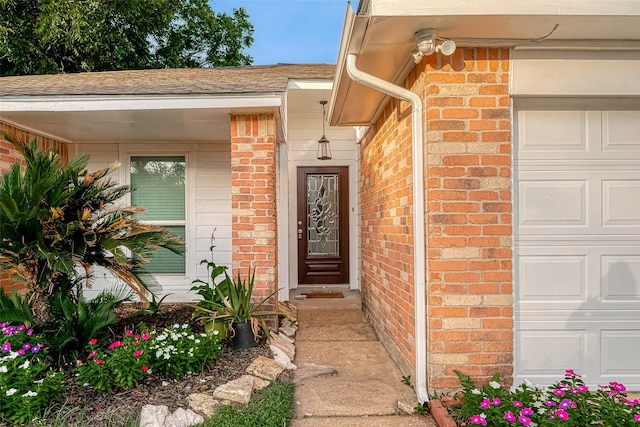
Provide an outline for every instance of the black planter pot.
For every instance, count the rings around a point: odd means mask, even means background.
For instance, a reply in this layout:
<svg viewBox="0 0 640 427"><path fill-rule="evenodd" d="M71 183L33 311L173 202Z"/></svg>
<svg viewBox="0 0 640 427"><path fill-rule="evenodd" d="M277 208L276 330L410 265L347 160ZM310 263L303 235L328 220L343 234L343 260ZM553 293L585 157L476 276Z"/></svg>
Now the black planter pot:
<svg viewBox="0 0 640 427"><path fill-rule="evenodd" d="M234 333L232 340L232 344L233 348L238 349L246 349L254 347L256 345L256 341L252 330L250 321L243 322L234 322L232 326Z"/></svg>

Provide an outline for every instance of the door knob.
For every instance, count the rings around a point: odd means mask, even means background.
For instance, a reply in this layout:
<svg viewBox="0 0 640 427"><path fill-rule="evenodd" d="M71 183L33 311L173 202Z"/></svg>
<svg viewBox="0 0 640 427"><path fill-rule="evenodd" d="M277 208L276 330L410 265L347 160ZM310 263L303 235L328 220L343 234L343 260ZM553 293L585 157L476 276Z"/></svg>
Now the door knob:
<svg viewBox="0 0 640 427"><path fill-rule="evenodd" d="M298 240L302 240L303 238L303 231L300 227L297 231L298 233Z"/></svg>

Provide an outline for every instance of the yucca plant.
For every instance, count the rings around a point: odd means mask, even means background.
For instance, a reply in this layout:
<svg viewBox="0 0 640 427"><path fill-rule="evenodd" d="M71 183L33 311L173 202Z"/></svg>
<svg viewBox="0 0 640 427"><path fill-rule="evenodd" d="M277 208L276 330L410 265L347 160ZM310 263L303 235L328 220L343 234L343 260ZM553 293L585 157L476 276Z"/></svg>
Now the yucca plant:
<svg viewBox="0 0 640 427"><path fill-rule="evenodd" d="M96 266L105 268L145 300L149 285L143 281L138 273L153 250L163 247L177 253L183 253L183 242L164 228L140 223L136 215L143 212L142 207L122 206L121 199L132 190L129 186L119 185L108 177L120 164L93 172L87 170L88 156L80 156L65 164L57 153L51 150L38 150L36 140L26 142L5 134L5 138L24 156L24 167L16 162L0 181L0 267L26 284L36 323L42 323L50 318L50 298L55 294L61 293L73 300L83 286L90 286L93 278L93 270Z"/></svg>
<svg viewBox="0 0 640 427"><path fill-rule="evenodd" d="M262 328L266 336L269 336L266 324L263 318L266 317L279 315L279 311L260 311L261 307L276 294L278 290L274 291L267 296L252 303L252 296L255 283L255 270L250 269L246 279L242 279L240 272L238 272L236 280L232 280L225 271L225 279L215 289L220 298L220 301L210 301L206 308L201 306L197 308L206 315L199 318L230 322L232 329L234 323L250 322L254 337L258 335L259 328Z"/></svg>

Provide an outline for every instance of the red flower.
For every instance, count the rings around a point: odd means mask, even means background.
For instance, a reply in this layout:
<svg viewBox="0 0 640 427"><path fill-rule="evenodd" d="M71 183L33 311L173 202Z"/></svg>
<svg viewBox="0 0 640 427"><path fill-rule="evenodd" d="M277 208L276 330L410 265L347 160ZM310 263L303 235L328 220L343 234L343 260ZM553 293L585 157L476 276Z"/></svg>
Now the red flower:
<svg viewBox="0 0 640 427"><path fill-rule="evenodd" d="M123 342L121 341L116 341L109 345L108 349L111 349L122 346L123 344Z"/></svg>
<svg viewBox="0 0 640 427"><path fill-rule="evenodd" d="M141 369L146 373L148 370L149 369L148 366L144 365Z"/></svg>
<svg viewBox="0 0 640 427"><path fill-rule="evenodd" d="M143 350L136 350L138 351L134 352L134 357L139 357L143 352Z"/></svg>
<svg viewBox="0 0 640 427"><path fill-rule="evenodd" d="M97 352L95 350L93 351L90 353L89 353L88 357L91 358L96 356Z"/></svg>
<svg viewBox="0 0 640 427"><path fill-rule="evenodd" d="M126 334L126 336L130 337L133 336L133 332L131 331L127 331Z"/></svg>
<svg viewBox="0 0 640 427"><path fill-rule="evenodd" d="M104 364L105 362L104 360L100 359L94 359L95 363L100 364Z"/></svg>
<svg viewBox="0 0 640 427"><path fill-rule="evenodd" d="M93 338L89 340L89 344L92 345L98 344L96 343L98 342L96 338Z"/></svg>
<svg viewBox="0 0 640 427"><path fill-rule="evenodd" d="M150 339L150 334L143 334L142 336L142 340L145 341L149 339Z"/></svg>

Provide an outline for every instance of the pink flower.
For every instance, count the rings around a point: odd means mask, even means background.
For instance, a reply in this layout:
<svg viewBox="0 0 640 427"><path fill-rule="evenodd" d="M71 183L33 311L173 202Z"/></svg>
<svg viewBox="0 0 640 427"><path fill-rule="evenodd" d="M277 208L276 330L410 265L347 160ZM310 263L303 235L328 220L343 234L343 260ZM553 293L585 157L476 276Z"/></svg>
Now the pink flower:
<svg viewBox="0 0 640 427"><path fill-rule="evenodd" d="M96 345L98 341L97 340L96 338L93 338L89 340L89 344L92 345Z"/></svg>
<svg viewBox="0 0 640 427"><path fill-rule="evenodd" d="M634 416L634 421L640 422L640 413L636 414Z"/></svg>
<svg viewBox="0 0 640 427"><path fill-rule="evenodd" d="M142 335L142 340L145 341L149 339L150 339L150 334L146 334L146 333Z"/></svg>
<svg viewBox="0 0 640 427"><path fill-rule="evenodd" d="M130 337L133 336L133 332L131 331L127 331L126 334L126 336Z"/></svg>
<svg viewBox="0 0 640 427"><path fill-rule="evenodd" d="M517 418L520 423L526 427L530 425L531 423L531 419L525 416L521 415Z"/></svg>
<svg viewBox="0 0 640 427"><path fill-rule="evenodd" d="M96 410L97 410L101 409L101 405L97 405L93 408Z"/></svg>
<svg viewBox="0 0 640 427"><path fill-rule="evenodd" d="M498 406L500 403L500 399L498 398L493 398L491 402L493 404L491 405Z"/></svg>
<svg viewBox="0 0 640 427"><path fill-rule="evenodd" d="M580 377L582 376L574 372L575 371L570 369L565 371L565 376L568 377Z"/></svg>
<svg viewBox="0 0 640 427"><path fill-rule="evenodd" d="M116 341L114 342L108 346L108 350L109 348L110 350L114 348L119 347L123 345L123 342L121 341Z"/></svg>
<svg viewBox="0 0 640 427"><path fill-rule="evenodd" d="M143 350L136 350L138 351L134 352L134 357L139 357L141 354L142 356Z"/></svg>
<svg viewBox="0 0 640 427"><path fill-rule="evenodd" d="M532 409L527 407L528 408L524 408L520 411L520 415L527 416L529 416L533 414L533 413Z"/></svg>
<svg viewBox="0 0 640 427"><path fill-rule="evenodd" d="M104 360L100 359L94 359L94 362L98 364L104 364L105 362Z"/></svg>
<svg viewBox="0 0 640 427"><path fill-rule="evenodd" d="M491 403L489 399L488 398L484 398L480 404L480 408L485 409L490 407Z"/></svg>
<svg viewBox="0 0 640 427"><path fill-rule="evenodd" d="M523 405L523 403L519 401L514 401L512 402L514 406L518 407L522 407Z"/></svg>
<svg viewBox="0 0 640 427"><path fill-rule="evenodd" d="M82 360L78 359L76 362L78 366L83 365L83 364Z"/></svg>
<svg viewBox="0 0 640 427"><path fill-rule="evenodd" d="M504 419L510 422L514 422L516 421L516 417L515 416L511 411L506 411L504 415Z"/></svg>
<svg viewBox="0 0 640 427"><path fill-rule="evenodd" d="M480 415L475 415L470 418L470 422L473 424L476 424L480 425L487 426L487 423L485 419Z"/></svg>
<svg viewBox="0 0 640 427"><path fill-rule="evenodd" d="M88 357L91 358L96 356L97 352L94 350L90 353L89 353Z"/></svg>
<svg viewBox="0 0 640 427"><path fill-rule="evenodd" d="M555 395L563 396L565 393L565 391L561 389L557 389L553 390L553 392Z"/></svg>
<svg viewBox="0 0 640 427"><path fill-rule="evenodd" d="M555 411L556 415L561 419L565 421L567 421L569 417L569 413L567 411L560 409L559 409Z"/></svg>

